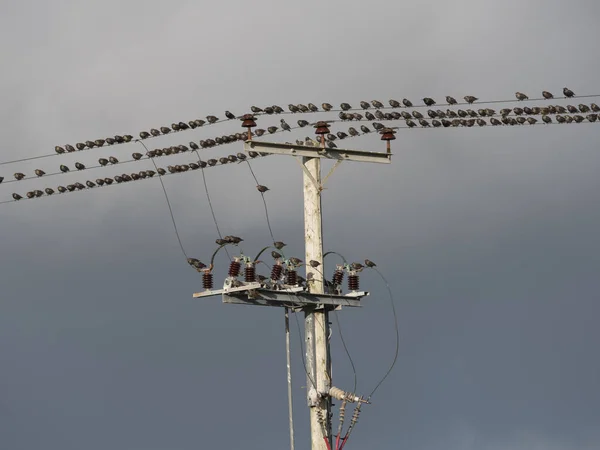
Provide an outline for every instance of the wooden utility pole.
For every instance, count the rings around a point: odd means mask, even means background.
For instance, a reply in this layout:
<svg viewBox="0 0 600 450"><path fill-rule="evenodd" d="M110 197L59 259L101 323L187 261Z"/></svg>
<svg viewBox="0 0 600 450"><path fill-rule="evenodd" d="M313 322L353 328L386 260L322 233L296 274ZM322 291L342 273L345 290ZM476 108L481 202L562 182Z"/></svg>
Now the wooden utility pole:
<svg viewBox="0 0 600 450"><path fill-rule="evenodd" d="M194 294L195 298L222 295L223 303L285 307L305 311L305 358L307 378L307 398L310 409L311 450L328 450L333 447L331 428L331 396L352 401L365 401L353 395L332 387L329 347L329 311L344 306L361 307L360 299L369 293L356 290L343 295L340 290L324 289L323 270L323 250L321 192L329 177L342 162L351 161L389 164L391 160L389 141L395 139L392 130L386 129L382 134L382 139L388 142L386 153L326 148L324 137L329 131L327 122L318 122L314 125L321 142L313 141L304 145L284 144L246 140L244 147L247 154L278 154L296 157L303 171L305 243L305 255L307 288L274 280L264 283L248 280L242 282L232 275L226 278L223 288L214 290L211 283L203 283L206 291ZM321 162L322 158L337 161L329 172L322 180L321 173ZM244 127L250 128L256 126L253 115L249 114L242 117ZM290 419L290 442L293 447L293 426ZM289 338L289 323L286 315L286 343ZM309 261L319 262L318 269L314 270ZM290 362L288 357L288 384Z"/></svg>

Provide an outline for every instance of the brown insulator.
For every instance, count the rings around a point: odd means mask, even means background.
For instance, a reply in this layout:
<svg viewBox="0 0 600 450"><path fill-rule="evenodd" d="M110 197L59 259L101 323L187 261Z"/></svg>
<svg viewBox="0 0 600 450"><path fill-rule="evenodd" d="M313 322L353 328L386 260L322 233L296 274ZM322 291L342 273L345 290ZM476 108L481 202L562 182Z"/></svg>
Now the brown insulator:
<svg viewBox="0 0 600 450"><path fill-rule="evenodd" d="M247 264L245 268L245 282L251 283L256 281L256 269L254 265L252 264Z"/></svg>
<svg viewBox="0 0 600 450"><path fill-rule="evenodd" d="M283 266L280 264L276 264L272 267L271 276L271 280L276 281L280 279L283 270Z"/></svg>
<svg viewBox="0 0 600 450"><path fill-rule="evenodd" d="M359 276L355 274L351 275L349 275L348 280L348 286L349 290L353 291L357 291L359 288Z"/></svg>
<svg viewBox="0 0 600 450"><path fill-rule="evenodd" d="M228 274L231 277L237 277L239 274L241 266L240 262L234 259L235 260L232 260L229 267Z"/></svg>
<svg viewBox="0 0 600 450"><path fill-rule="evenodd" d="M209 290L213 288L213 274L210 272L204 272L202 276L203 287L205 290Z"/></svg>

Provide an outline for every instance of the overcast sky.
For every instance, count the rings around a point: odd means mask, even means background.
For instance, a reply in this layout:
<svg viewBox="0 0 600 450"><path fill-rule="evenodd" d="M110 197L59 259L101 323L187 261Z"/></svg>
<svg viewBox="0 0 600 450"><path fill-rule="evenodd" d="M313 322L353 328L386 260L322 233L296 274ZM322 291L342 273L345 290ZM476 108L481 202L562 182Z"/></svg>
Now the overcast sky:
<svg viewBox="0 0 600 450"><path fill-rule="evenodd" d="M399 314L401 343L398 367L364 410L347 448L431 450L588 450L600 448L599 276L600 124L398 131L392 165L342 164L323 193L325 247L354 260L373 259L390 281ZM579 94L600 94L598 53L600 5L597 1L378 1L360 2L214 1L5 1L0 13L2 161L52 153L54 146L143 130L215 114L248 112L250 105L326 102L358 105L359 101L474 95L483 100L511 100L517 90L538 98L544 89L559 95L566 85ZM288 448L283 312L278 309L223 305L219 298L193 300L202 279L186 265L178 245L159 182L155 180L0 206L2 270L0 276L0 448L10 450L188 450L202 448ZM358 375L358 394L367 394L384 373L394 353L394 329L386 288L375 274L364 273L360 286L372 292L361 309L345 309L338 314ZM248 254L270 243L263 207L247 165L230 165L205 171L222 233L243 236ZM288 253L303 257L302 172L291 158L271 157L252 162L258 180L272 189L266 195L275 237L288 243ZM208 206L200 171L164 178L186 252L206 262L218 236ZM11 178L13 172L56 171L59 164L94 164L100 156L124 159L142 147L133 144L0 167L0 176ZM0 202L19 192L153 167L146 161L111 169L0 185ZM308 448L307 410L297 325L292 317L293 358L297 449ZM151 145L168 146L242 130L236 122L157 139ZM351 390L353 375L333 320L334 385ZM375 136L344 141L346 147L382 151L384 144ZM203 152L207 159L242 151L242 143ZM216 282L223 280L227 260L217 259ZM161 161L164 165L191 162L190 154ZM279 117L260 118L260 126L277 124ZM302 134L271 137L282 142L307 135ZM330 276L335 257L325 267Z"/></svg>

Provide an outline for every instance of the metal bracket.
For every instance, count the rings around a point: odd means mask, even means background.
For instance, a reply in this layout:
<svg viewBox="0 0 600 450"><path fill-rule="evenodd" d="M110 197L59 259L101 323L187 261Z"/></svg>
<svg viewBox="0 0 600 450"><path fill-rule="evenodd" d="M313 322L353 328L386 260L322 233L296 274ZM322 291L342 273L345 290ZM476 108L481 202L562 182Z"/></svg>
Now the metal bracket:
<svg viewBox="0 0 600 450"><path fill-rule="evenodd" d="M348 161L377 163L390 164L392 153L373 152L360 150L322 148L306 146L301 146L294 144L287 144L257 141L252 140L244 142L244 148L245 152L254 151L262 153L288 155L315 158L321 158Z"/></svg>

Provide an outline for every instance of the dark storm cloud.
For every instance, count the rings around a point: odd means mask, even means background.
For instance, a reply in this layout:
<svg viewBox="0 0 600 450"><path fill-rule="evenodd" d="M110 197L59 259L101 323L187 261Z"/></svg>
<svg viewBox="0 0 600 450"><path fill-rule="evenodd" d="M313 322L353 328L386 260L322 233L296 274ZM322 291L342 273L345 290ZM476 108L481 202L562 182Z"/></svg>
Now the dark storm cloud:
<svg viewBox="0 0 600 450"><path fill-rule="evenodd" d="M600 367L596 358L599 242L597 125L488 129L400 130L393 145L393 165L342 164L323 191L325 247L355 260L374 259L391 283L399 313L402 344L398 366L363 413L350 447L478 450L565 449L590 450L598 447ZM597 2L382 2L170 2L29 2L8 4L0 19L3 65L1 77L3 140L2 161L51 153L54 146L120 133L130 133L213 114L246 113L251 105L358 101L472 95L491 100L510 99L518 89L533 97L548 89L558 95L566 84L580 94L597 94ZM191 299L202 283L181 255L158 179L1 207L3 265L0 277L0 435L6 449L189 449L204 446L275 449L288 445L282 311L221 305L220 299ZM371 292L362 309L339 312L344 336L357 367L359 394L369 393L393 357L393 329L386 289L374 273L364 273L360 285ZM244 237L244 252L252 254L270 241L262 204L246 164L205 170L221 232ZM303 258L301 170L292 159L269 157L251 163L259 182L272 189L266 195L275 238L287 241L291 253ZM217 236L199 172L164 178L186 252L207 263ZM109 154L124 160L142 147L130 145L0 167L0 176L40 168L50 173L77 160L89 166ZM148 161L0 186L1 201L14 192L152 168ZM292 317L297 449L308 446L304 375L295 321ZM235 122L151 141L153 146L173 145L243 130ZM339 387L351 389L353 374L334 328L334 380ZM343 141L344 147L383 150L383 142L372 137ZM241 143L203 152L204 159L241 151ZM191 154L160 160L161 165L192 161ZM295 140L313 131L270 137L276 141ZM216 281L225 273L227 258L220 255ZM260 127L277 123L279 118L259 119ZM327 260L326 271L330 275L335 259Z"/></svg>

